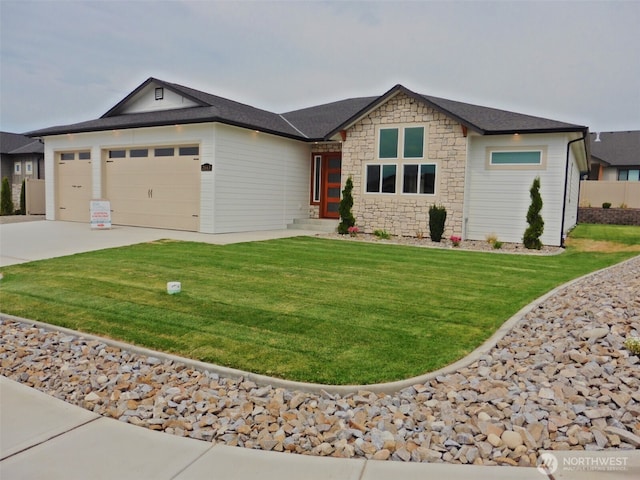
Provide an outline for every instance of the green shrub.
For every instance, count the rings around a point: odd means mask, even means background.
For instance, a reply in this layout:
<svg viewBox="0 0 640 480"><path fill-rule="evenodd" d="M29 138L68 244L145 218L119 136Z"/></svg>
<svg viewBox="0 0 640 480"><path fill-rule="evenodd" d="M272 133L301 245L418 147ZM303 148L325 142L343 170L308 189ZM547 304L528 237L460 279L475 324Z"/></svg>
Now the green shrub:
<svg viewBox="0 0 640 480"><path fill-rule="evenodd" d="M20 214L22 215L26 215L26 189L25 180L23 180L21 185L20 200Z"/></svg>
<svg viewBox="0 0 640 480"><path fill-rule="evenodd" d="M602 208L604 209L608 209L610 208L612 204L609 202L605 202L602 204Z"/></svg>
<svg viewBox="0 0 640 480"><path fill-rule="evenodd" d="M632 353L636 355L640 355L640 338L638 337L628 337L625 341L624 346Z"/></svg>
<svg viewBox="0 0 640 480"><path fill-rule="evenodd" d="M540 189L540 178L537 176L534 180L530 190L531 203L526 216L529 227L524 231L523 242L525 247L529 249L541 249L542 245L540 238L544 230L544 222L540 214L543 204L543 202L539 191Z"/></svg>
<svg viewBox="0 0 640 480"><path fill-rule="evenodd" d="M446 218L447 214L444 206L440 206L432 205L429 210L429 221L430 237L432 241L436 242L440 242L444 233Z"/></svg>
<svg viewBox="0 0 640 480"><path fill-rule="evenodd" d="M493 248L496 249L501 249L503 242L499 241L500 240L495 240L493 243Z"/></svg>
<svg viewBox="0 0 640 480"><path fill-rule="evenodd" d="M339 212L341 220L338 226L338 233L344 235L349 233L349 228L355 226L355 219L351 210L353 206L353 195L352 197L353 183L350 175L345 183L345 187L342 192L342 197L339 206Z"/></svg>
<svg viewBox="0 0 640 480"><path fill-rule="evenodd" d="M8 177L3 177L0 189L0 215L14 215L14 207L12 199L11 187L9 181Z"/></svg>
<svg viewBox="0 0 640 480"><path fill-rule="evenodd" d="M391 234L390 234L385 230L378 229L373 232L376 237L380 239L389 239L391 238Z"/></svg>

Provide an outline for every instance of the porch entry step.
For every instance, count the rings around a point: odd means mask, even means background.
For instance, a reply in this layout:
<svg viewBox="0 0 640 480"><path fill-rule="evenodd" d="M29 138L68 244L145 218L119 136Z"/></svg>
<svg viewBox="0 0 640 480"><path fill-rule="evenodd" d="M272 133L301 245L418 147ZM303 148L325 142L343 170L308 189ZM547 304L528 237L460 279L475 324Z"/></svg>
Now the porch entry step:
<svg viewBox="0 0 640 480"><path fill-rule="evenodd" d="M301 219L294 219L292 223L287 225L287 229L307 230L311 230L315 231L331 233L336 231L339 221L332 219L321 219L303 218Z"/></svg>

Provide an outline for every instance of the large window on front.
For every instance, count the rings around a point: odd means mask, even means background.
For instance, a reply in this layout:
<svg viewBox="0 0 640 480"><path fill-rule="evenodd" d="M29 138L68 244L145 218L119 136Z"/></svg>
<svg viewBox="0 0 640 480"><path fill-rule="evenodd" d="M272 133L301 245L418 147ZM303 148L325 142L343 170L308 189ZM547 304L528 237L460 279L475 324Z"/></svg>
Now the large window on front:
<svg viewBox="0 0 640 480"><path fill-rule="evenodd" d="M618 172L618 181L640 181L640 169L620 169Z"/></svg>
<svg viewBox="0 0 640 480"><path fill-rule="evenodd" d="M403 185L402 193L407 194L435 194L436 164L405 164L403 167Z"/></svg>
<svg viewBox="0 0 640 480"><path fill-rule="evenodd" d="M372 165L367 165L366 174L366 193L396 193L396 174L397 166L394 164L374 164Z"/></svg>
<svg viewBox="0 0 640 480"><path fill-rule="evenodd" d="M380 128L378 132L378 158L383 159L410 158L424 158L424 135L425 129L422 125L417 127L388 127Z"/></svg>

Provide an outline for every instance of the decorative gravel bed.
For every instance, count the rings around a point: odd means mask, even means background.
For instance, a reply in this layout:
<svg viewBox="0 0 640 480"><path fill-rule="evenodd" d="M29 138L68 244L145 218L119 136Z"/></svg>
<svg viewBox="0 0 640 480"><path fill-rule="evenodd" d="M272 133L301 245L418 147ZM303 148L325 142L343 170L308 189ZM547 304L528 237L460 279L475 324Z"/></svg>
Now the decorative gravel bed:
<svg viewBox="0 0 640 480"><path fill-rule="evenodd" d="M535 466L539 450L640 449L640 360L622 346L628 336L640 336L640 256L565 287L524 317L490 352L468 366L390 395L362 390L345 395L315 394L287 390L192 369L181 363L135 354L98 341L1 318L0 374L97 413L151 429L241 447L323 456L376 458L406 461Z"/></svg>

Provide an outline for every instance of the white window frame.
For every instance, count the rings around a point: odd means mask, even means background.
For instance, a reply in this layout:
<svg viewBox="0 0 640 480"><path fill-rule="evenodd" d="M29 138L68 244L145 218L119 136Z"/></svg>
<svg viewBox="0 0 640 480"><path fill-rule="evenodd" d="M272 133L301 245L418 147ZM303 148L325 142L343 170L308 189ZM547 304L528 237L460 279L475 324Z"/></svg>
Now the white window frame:
<svg viewBox="0 0 640 480"><path fill-rule="evenodd" d="M397 124L381 125L376 128L376 148L375 157L378 162L385 162L395 160L403 161L404 160L418 162L427 158L427 134L428 130L426 124L418 123L420 124ZM422 156L412 157L405 157L405 135L407 129L415 129L417 128L421 128L423 132ZM382 132L384 130L398 130L398 136L396 148L396 153L394 157L381 157L380 155Z"/></svg>
<svg viewBox="0 0 640 480"><path fill-rule="evenodd" d="M312 169L313 167L312 178L312 204L319 204L321 200L322 180L322 155L314 155Z"/></svg>
<svg viewBox="0 0 640 480"><path fill-rule="evenodd" d="M33 162L31 161L25 161L25 175L31 176L32 174L33 176Z"/></svg>
<svg viewBox="0 0 640 480"><path fill-rule="evenodd" d="M398 191L398 163L394 162L373 162L365 164L365 172L364 193L367 195L397 195ZM385 166L393 166L395 169L395 179L394 192L382 192L383 178L383 172ZM376 166L380 167L380 177L378 183L378 189L376 192L372 192L368 191L368 168L371 166Z"/></svg>
<svg viewBox="0 0 640 480"><path fill-rule="evenodd" d="M486 157L485 166L487 170L546 170L547 166L547 146L500 146L486 147ZM495 163L493 160L493 153L530 153L535 152L539 153L540 162L534 163Z"/></svg>
<svg viewBox="0 0 640 480"><path fill-rule="evenodd" d="M15 161L14 164L14 175L22 175L22 165L20 161Z"/></svg>
<svg viewBox="0 0 640 480"><path fill-rule="evenodd" d="M402 164L402 188L400 193L404 195L436 196L437 192L437 184L438 166L436 162L423 161L418 163L412 163L408 162ZM421 193L417 191L415 192L405 192L404 189L405 167L410 166L415 166L418 165L418 181L416 185L418 191L419 190L420 180L420 173L422 165L429 165L434 167L434 180L433 193Z"/></svg>

